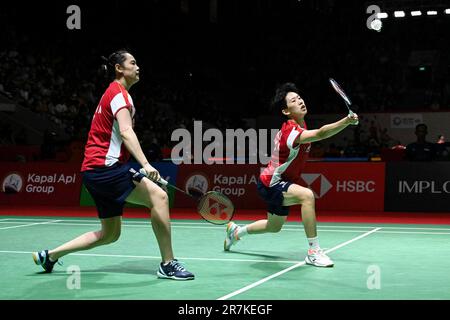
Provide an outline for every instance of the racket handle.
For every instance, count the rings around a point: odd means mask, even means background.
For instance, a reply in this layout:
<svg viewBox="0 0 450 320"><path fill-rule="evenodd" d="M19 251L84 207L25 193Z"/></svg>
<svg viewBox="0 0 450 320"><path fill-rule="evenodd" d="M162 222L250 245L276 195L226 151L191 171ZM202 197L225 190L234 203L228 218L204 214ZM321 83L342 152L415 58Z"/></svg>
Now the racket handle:
<svg viewBox="0 0 450 320"><path fill-rule="evenodd" d="M168 184L168 182L164 179L161 177L158 180L158 182L164 185L165 186L169 185ZM139 171L139 172L147 177L148 177L147 173L144 168L141 168Z"/></svg>
<svg viewBox="0 0 450 320"><path fill-rule="evenodd" d="M191 197L198 200L198 197L195 196L181 189L174 185L168 183L168 181L167 181L161 177L160 177L157 182L165 186L169 186ZM148 177L146 172L144 168L142 168L138 171L142 174L147 177Z"/></svg>
<svg viewBox="0 0 450 320"><path fill-rule="evenodd" d="M348 116L352 117L354 114L349 108L349 115ZM357 125L359 124L359 120L354 124Z"/></svg>
<svg viewBox="0 0 450 320"><path fill-rule="evenodd" d="M158 182L164 185L165 186L169 185L168 184L168 181L167 181L161 177L158 179Z"/></svg>

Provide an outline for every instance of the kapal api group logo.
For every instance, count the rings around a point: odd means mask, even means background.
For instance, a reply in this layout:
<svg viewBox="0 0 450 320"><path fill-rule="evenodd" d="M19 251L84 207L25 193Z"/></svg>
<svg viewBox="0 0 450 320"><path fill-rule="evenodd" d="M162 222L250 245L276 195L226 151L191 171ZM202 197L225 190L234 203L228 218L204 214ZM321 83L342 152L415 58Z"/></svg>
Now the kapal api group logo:
<svg viewBox="0 0 450 320"><path fill-rule="evenodd" d="M185 189L189 194L196 196L200 196L207 192L208 191L209 183L208 179L207 179L206 175L200 173L196 173L191 176L186 180Z"/></svg>
<svg viewBox="0 0 450 320"><path fill-rule="evenodd" d="M10 173L3 179L2 186L2 192L6 193L7 194L13 194L18 193L22 190L23 184L23 180L20 174L16 173Z"/></svg>

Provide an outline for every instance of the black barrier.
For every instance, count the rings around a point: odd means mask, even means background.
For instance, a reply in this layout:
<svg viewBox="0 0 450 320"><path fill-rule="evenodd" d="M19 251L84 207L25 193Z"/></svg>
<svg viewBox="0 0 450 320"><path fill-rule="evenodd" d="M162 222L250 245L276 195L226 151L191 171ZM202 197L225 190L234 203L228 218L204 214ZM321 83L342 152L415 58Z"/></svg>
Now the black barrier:
<svg viewBox="0 0 450 320"><path fill-rule="evenodd" d="M390 162L386 163L385 202L385 211L440 212L450 212L450 162Z"/></svg>

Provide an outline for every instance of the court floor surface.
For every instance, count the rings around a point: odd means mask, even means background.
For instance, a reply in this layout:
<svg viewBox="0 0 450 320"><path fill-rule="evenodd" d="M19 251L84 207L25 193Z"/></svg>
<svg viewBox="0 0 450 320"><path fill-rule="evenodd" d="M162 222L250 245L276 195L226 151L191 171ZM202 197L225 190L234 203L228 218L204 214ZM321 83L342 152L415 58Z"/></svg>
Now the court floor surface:
<svg viewBox="0 0 450 320"><path fill-rule="evenodd" d="M222 250L226 227L213 225L201 220L172 220L172 233L175 255L197 278L192 281L176 281L156 278L156 272L161 259L149 219L123 219L122 237L115 243L68 255L62 258L63 266L56 265L52 274L42 273L41 267L34 264L31 252L55 247L85 232L96 230L101 226L97 218L0 216L0 249L1 281L0 300L61 300L112 300L321 300L450 300L450 226L444 225L349 223L318 223L318 232L321 246L335 262L334 268L317 268L304 263L307 244L302 224L298 222L288 222L280 233L248 236L237 243L229 253ZM235 221L240 225L249 221Z"/></svg>

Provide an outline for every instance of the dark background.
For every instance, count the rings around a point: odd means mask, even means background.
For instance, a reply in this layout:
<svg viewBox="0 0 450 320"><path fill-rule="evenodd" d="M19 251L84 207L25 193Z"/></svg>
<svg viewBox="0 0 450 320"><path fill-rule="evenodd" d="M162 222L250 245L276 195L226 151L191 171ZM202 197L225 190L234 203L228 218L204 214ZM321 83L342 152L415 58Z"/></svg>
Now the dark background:
<svg viewBox="0 0 450 320"><path fill-rule="evenodd" d="M127 48L134 54L141 69L141 81L131 91L138 113L138 135L149 141L156 139L161 146L170 144L170 134L175 128L192 126L192 119L201 120L219 129L255 127L255 122L246 120L273 113L268 104L277 85L286 81L296 82L311 114L324 113L345 113L345 108L328 84L328 77L336 78L352 98L355 112L441 111L450 109L450 15L411 17L384 20L382 33L367 29L367 5L378 3L384 9L417 7L425 4L442 9L443 1L378 1L373 2L325 0L252 0L248 1L228 0L152 0L148 1L73 1L1 2L0 7L0 35L2 43L0 81L9 95L36 113L46 114L66 132L65 139L76 136L83 141L89 128L90 119L99 99L109 82L99 75L100 55L107 55L120 48ZM66 8L73 3L81 7L81 30L68 30ZM436 61L432 66L411 65L410 60L415 51L432 50ZM74 111L68 115L50 115L46 107L39 107L42 102L55 105L59 103L73 104ZM31 98L21 99L20 89L25 87ZM211 15L212 2L217 4L215 14ZM15 58L8 57L11 51L19 52ZM55 85L59 76L65 81ZM42 87L48 88L50 92L44 93ZM21 80L24 74L33 75Z"/></svg>

